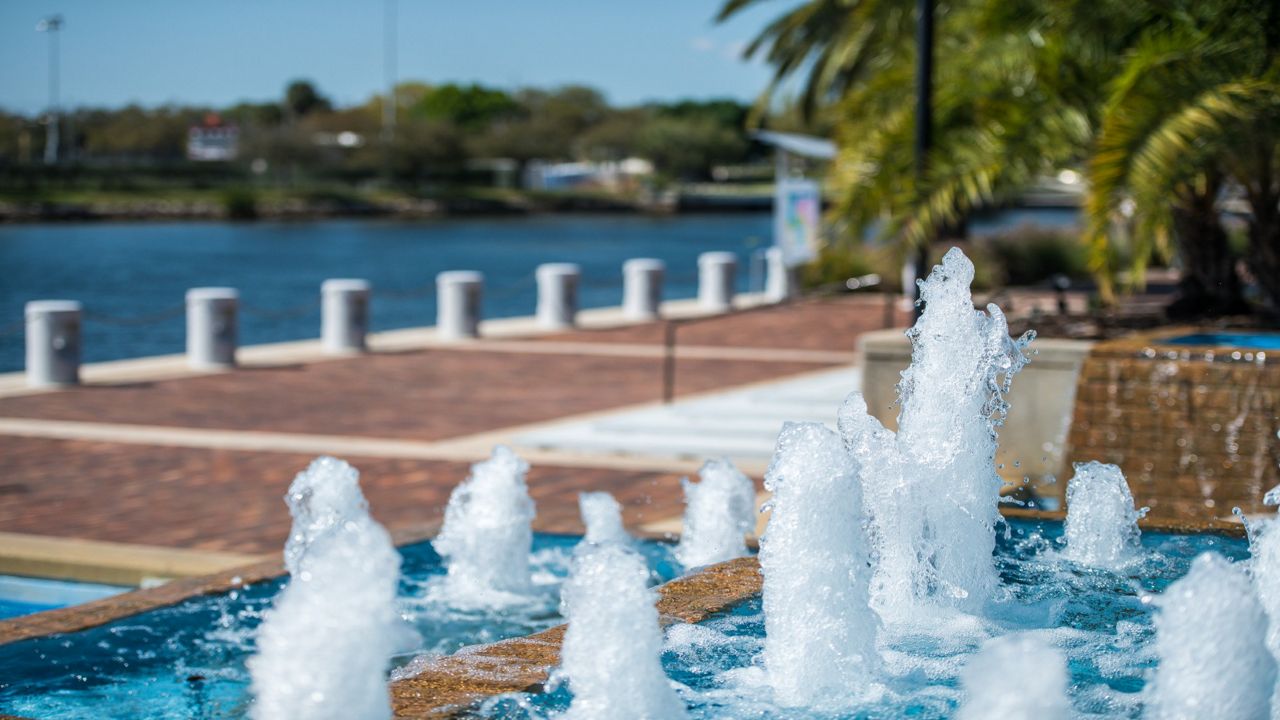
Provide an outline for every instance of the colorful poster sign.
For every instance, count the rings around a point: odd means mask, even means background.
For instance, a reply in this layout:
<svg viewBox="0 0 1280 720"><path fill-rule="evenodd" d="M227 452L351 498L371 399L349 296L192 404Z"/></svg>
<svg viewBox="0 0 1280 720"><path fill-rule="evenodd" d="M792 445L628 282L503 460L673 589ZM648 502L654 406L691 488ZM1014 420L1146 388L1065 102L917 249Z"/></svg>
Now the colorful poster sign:
<svg viewBox="0 0 1280 720"><path fill-rule="evenodd" d="M821 214L821 199L819 184L812 180L797 178L786 178L776 184L774 212L774 244L781 249L788 265L794 266L810 261L816 256L819 245L819 226Z"/></svg>

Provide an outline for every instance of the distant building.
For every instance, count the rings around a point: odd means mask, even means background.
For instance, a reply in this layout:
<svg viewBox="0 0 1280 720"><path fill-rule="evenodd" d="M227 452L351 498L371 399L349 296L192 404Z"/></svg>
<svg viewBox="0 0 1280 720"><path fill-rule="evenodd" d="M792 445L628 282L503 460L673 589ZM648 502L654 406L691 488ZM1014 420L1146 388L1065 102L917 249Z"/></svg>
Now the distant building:
<svg viewBox="0 0 1280 720"><path fill-rule="evenodd" d="M238 154L239 129L235 125L224 123L217 114L208 114L200 125L189 128L187 144L187 158L196 161L227 161L234 160Z"/></svg>
<svg viewBox="0 0 1280 720"><path fill-rule="evenodd" d="M629 158L615 162L573 162L551 163L540 161L533 161L526 165L524 183L526 188L537 190L557 190L594 187L615 190L633 184L640 179L652 175L654 168L650 161L640 158Z"/></svg>

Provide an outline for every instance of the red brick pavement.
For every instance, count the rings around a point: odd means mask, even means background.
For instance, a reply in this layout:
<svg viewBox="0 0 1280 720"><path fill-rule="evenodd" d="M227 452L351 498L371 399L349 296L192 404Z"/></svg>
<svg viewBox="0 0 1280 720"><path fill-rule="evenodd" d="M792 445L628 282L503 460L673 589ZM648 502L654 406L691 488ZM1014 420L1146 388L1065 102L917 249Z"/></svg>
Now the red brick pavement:
<svg viewBox="0 0 1280 720"><path fill-rule="evenodd" d="M853 352L859 333L887 328L886 321L891 319L893 327L905 327L911 323L911 314L900 309L899 296L895 296L887 314L885 297L876 293L801 300L782 305L766 306L730 315L678 322L677 341L678 345L724 346ZM584 331L546 336L540 339L624 343L663 344L665 330L660 322L607 330Z"/></svg>
<svg viewBox="0 0 1280 720"><path fill-rule="evenodd" d="M168 426L437 440L655 400L661 393L661 360L650 358L433 349L119 386L93 386L24 397L0 398L0 416ZM282 496L291 478L313 458L304 455L0 437L0 530L186 548L267 553L282 546L289 522ZM681 344L852 351L858 333L884 325L882 298L866 297L801 302L693 323L680 329ZM555 531L578 531L576 496L580 491L602 489L616 494L632 524L679 514L682 494L673 474L595 469L536 467L530 475L531 492L539 503L539 528ZM359 468L375 516L391 527L416 526L439 518L451 488L466 476L466 463L347 457ZM677 365L677 394L724 388L822 368L821 363L683 359ZM582 341L656 342L662 337L660 324L613 331L571 333L558 338Z"/></svg>
<svg viewBox="0 0 1280 720"><path fill-rule="evenodd" d="M0 527L2 531L208 550L260 553L279 551L287 534L290 519L282 498L291 479L314 459L308 455L215 450L8 437L0 436L0 457L5 458L0 487ZM610 490L624 507L625 520L633 525L676 515L682 511L682 495L677 474L536 466L530 471L529 486L538 507L537 529L552 532L581 532L576 501L579 491ZM390 527L416 526L440 519L450 491L469 472L467 463L375 458L345 458L361 471L361 483L375 517Z"/></svg>
<svg viewBox="0 0 1280 720"><path fill-rule="evenodd" d="M437 440L655 400L661 398L661 362L654 358L430 350L417 352L372 355L348 359L119 386L87 386L56 393L0 398L0 416L96 422ZM705 391L820 369L821 364L681 359L676 372L676 394Z"/></svg>

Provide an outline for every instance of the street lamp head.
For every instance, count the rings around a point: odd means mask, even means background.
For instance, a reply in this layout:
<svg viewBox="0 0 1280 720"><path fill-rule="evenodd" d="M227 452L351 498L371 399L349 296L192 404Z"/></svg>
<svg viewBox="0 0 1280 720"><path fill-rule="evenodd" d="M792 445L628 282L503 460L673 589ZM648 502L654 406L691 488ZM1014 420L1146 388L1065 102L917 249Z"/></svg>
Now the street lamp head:
<svg viewBox="0 0 1280 720"><path fill-rule="evenodd" d="M64 22L61 14L55 14L41 20L36 27L36 31L41 32L55 32L61 29Z"/></svg>

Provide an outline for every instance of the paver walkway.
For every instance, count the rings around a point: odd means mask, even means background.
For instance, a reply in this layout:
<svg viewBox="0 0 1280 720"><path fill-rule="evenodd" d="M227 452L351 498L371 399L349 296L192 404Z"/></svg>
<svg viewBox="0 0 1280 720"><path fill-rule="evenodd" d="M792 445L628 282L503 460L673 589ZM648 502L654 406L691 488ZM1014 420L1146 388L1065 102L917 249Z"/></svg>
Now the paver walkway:
<svg viewBox="0 0 1280 720"><path fill-rule="evenodd" d="M338 454L358 467L375 517L394 529L438 520L452 488L466 476L470 462L484 458L494 442L510 441L551 420L590 421L584 416L655 404L662 394L662 325L650 324L630 328L575 332L545 337L483 341L456 347L433 347L162 380L93 385L56 392L0 397L0 531L221 552L270 553L281 547L290 521L281 498L290 480L319 452ZM844 298L796 303L685 324L679 329L675 392L681 398L848 365L859 333L884 327L884 306L880 298ZM537 504L539 530L579 532L576 497L583 490L609 490L623 503L627 521L636 525L678 515L682 505L679 477L697 468L697 460L591 454L578 447L527 452L534 465L528 481ZM706 452L699 453L699 430L688 427L687 457L724 453L723 431L704 435Z"/></svg>

